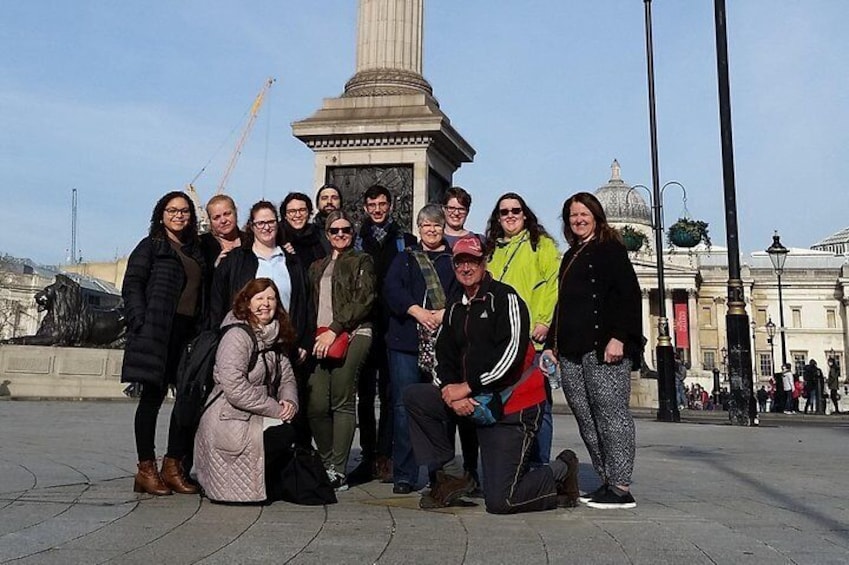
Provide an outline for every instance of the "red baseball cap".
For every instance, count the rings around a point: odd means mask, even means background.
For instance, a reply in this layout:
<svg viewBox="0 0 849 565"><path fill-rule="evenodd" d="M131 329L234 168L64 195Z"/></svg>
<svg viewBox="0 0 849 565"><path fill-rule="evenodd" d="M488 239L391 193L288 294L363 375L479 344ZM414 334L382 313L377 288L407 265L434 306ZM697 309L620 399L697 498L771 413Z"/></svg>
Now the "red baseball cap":
<svg viewBox="0 0 849 565"><path fill-rule="evenodd" d="M455 242L452 250L454 258L460 255L468 255L480 258L484 256L480 240L476 235L467 235Z"/></svg>

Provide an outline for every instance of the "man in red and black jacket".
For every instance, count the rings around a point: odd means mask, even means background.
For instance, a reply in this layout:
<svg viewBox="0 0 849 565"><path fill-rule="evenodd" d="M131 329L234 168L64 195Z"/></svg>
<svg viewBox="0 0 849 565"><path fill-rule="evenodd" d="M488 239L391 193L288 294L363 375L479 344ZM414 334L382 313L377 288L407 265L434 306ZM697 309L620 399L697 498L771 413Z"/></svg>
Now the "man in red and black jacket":
<svg viewBox="0 0 849 565"><path fill-rule="evenodd" d="M545 393L542 373L532 365L533 349L529 342L529 314L525 304L512 287L495 280L487 273L484 255L478 238L470 236L457 241L452 249L455 274L464 291L462 297L447 309L436 347L437 375L433 384L414 384L405 391L404 400L409 416L410 435L417 462L429 468L432 490L420 502L421 508L442 508L470 493L476 483L455 458L453 428L459 418L471 417L488 393L496 400L490 404L495 423L477 426L483 470L486 511L499 514L551 509L559 506L575 506L577 497L577 457L567 449L550 465L527 472L530 450L540 426Z"/></svg>

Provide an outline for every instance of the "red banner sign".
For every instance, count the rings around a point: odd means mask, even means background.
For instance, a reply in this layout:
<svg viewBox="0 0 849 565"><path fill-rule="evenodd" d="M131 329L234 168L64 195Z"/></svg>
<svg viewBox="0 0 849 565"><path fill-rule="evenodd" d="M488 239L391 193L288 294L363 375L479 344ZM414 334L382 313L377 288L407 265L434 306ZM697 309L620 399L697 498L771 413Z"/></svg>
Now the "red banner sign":
<svg viewBox="0 0 849 565"><path fill-rule="evenodd" d="M676 348L689 349L689 326L688 307L686 303L676 303L673 305L674 309L674 323Z"/></svg>

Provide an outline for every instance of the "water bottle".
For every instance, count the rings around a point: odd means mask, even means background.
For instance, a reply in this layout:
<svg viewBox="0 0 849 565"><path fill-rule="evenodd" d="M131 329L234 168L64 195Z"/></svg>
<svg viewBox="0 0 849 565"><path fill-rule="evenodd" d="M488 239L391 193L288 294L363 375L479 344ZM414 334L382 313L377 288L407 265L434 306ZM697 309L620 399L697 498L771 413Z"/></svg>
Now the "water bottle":
<svg viewBox="0 0 849 565"><path fill-rule="evenodd" d="M559 364L553 361L548 357L543 357L543 367L551 388L553 390L558 390L561 386L560 378L561 379Z"/></svg>

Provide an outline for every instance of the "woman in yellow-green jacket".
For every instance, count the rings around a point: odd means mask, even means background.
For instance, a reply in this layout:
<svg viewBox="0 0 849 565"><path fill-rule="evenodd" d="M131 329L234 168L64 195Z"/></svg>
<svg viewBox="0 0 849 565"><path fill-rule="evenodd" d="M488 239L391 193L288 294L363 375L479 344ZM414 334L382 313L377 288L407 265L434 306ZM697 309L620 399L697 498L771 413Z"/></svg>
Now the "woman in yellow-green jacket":
<svg viewBox="0 0 849 565"><path fill-rule="evenodd" d="M513 287L527 305L530 314L531 339L539 353L547 337L558 294L558 274L560 263L560 254L553 238L549 235L520 195L511 192L503 195L498 199L488 222L486 235L489 253L488 269L494 278ZM533 465L543 465L549 462L553 432L551 412L551 395L549 390L535 449L531 459Z"/></svg>

